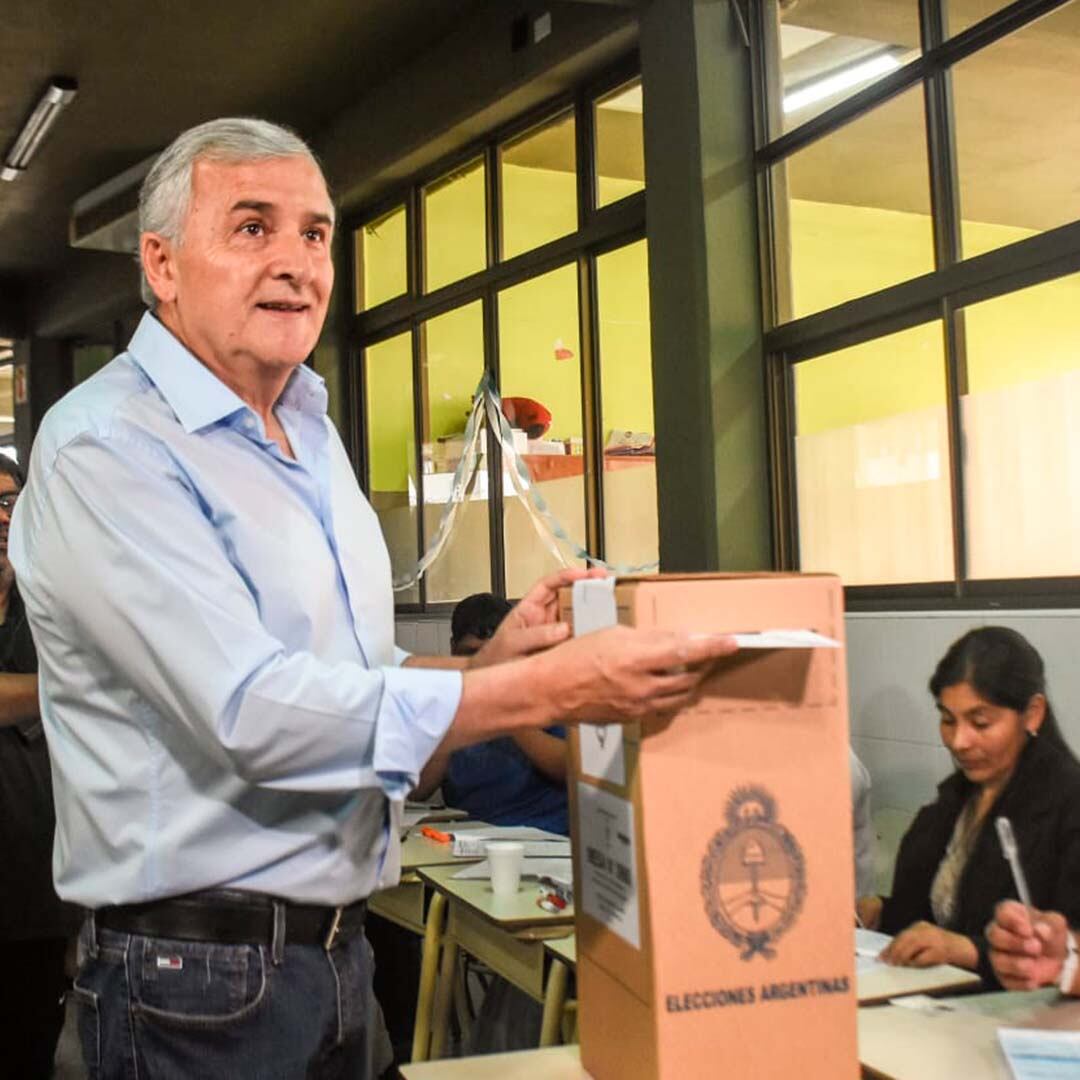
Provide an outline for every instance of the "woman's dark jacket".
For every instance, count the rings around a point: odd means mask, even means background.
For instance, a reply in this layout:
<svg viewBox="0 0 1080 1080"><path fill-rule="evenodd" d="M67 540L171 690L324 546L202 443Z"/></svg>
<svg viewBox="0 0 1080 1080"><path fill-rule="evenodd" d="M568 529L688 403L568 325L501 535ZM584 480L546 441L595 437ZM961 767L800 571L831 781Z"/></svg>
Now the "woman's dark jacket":
<svg viewBox="0 0 1080 1080"><path fill-rule="evenodd" d="M1008 863L1003 857L993 821L999 814L1011 819L1034 906L1063 913L1071 925L1080 926L1080 763L1059 743L1048 737L1029 741L1008 784L984 820L958 885L957 903L949 930L971 937L979 951L978 972L991 987L998 985L989 962L984 930L1000 900L1018 897ZM957 771L939 785L937 801L921 809L901 842L895 867L892 896L884 901L880 929L894 935L919 920L935 922L930 900L931 886L962 809L977 787Z"/></svg>

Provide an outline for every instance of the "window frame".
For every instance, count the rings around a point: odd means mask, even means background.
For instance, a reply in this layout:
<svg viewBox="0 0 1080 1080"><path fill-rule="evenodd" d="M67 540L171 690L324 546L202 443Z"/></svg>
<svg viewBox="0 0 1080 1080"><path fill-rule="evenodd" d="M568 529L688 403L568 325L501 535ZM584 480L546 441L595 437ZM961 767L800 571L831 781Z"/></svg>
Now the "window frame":
<svg viewBox="0 0 1080 1080"><path fill-rule="evenodd" d="M1080 576L986 580L968 578L961 415L966 366L963 307L1080 271L1080 219L976 256L962 258L956 155L956 120L950 76L953 66L1065 6L1072 0L1016 0L954 36L948 33L947 0L918 0L922 55L787 132L770 139L767 60L770 31L764 5L753 5L752 44L757 177L771 494L774 523L774 564L781 569L799 569L799 536L795 461L794 368L798 363L932 320L943 324L952 515L953 575L950 581L844 587L848 611L1056 608L1080 606ZM931 272L786 323L778 323L778 267L773 166L906 91L921 86L924 99L935 265Z"/></svg>
<svg viewBox="0 0 1080 1080"><path fill-rule="evenodd" d="M355 472L365 493L371 492L364 425L366 414L366 349L404 332L411 334L414 390L421 385L421 326L430 319L480 300L482 304L485 365L500 386L498 318L498 298L503 290L568 265L577 267L586 533L582 539L591 555L603 559L603 492L599 333L595 259L602 254L645 238L645 189L600 208L596 205L594 105L598 99L641 77L640 58L635 51L569 92L558 95L444 157L345 217L344 232L350 238L346 280L350 297L356 298L357 274L354 231L397 205L406 205L408 285L406 293L365 311L349 311L346 321L348 342L345 392L356 407L351 412L350 451ZM574 116L578 214L576 231L507 259L502 258L500 147L569 112ZM425 293L423 192L455 169L480 159L484 160L487 268ZM497 438L488 430L489 492L489 542L492 592L505 596L505 563L501 455ZM399 615L446 615L455 603L428 601L426 576L419 582L419 602L394 605ZM422 433L422 394L413 392L418 506L423 507ZM423 511L417 513L419 551L426 550Z"/></svg>

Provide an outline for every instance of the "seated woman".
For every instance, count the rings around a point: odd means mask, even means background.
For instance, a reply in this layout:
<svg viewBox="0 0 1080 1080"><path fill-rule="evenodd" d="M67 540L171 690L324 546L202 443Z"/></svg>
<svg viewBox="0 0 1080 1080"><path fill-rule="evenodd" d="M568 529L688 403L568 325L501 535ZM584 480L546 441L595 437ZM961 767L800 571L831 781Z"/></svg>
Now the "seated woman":
<svg viewBox="0 0 1080 1080"><path fill-rule="evenodd" d="M1035 906L1063 912L1072 924L1080 923L1080 764L1066 745L1046 697L1043 664L1038 652L1019 633L999 626L972 630L953 644L940 662L929 684L940 714L941 737L958 769L939 786L937 801L922 808L900 844L891 897L862 896L856 905L864 925L896 935L881 959L904 967L948 963L978 972L990 983L996 985L983 932L1000 900L1017 896L1010 868L1001 851L993 819L1003 815L1011 821Z"/></svg>

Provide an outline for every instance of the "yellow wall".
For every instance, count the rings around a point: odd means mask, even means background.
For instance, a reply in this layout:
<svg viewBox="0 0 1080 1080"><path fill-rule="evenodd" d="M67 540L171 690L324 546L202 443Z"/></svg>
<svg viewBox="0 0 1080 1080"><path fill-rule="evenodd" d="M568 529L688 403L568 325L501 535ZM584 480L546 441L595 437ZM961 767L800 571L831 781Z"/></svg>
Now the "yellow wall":
<svg viewBox="0 0 1080 1080"><path fill-rule="evenodd" d="M478 162L466 168L451 181L428 191L424 198L426 239L427 244L426 289L431 291L484 269L486 265L485 208L485 171L482 163Z"/></svg>
<svg viewBox="0 0 1080 1080"><path fill-rule="evenodd" d="M930 233L929 219L924 215L801 200L791 200L792 276L796 312L815 311L925 272ZM941 325L936 322L804 363L797 367L796 402L798 432L802 435L852 425L942 404L945 390ZM1080 304L1080 274L967 309L968 359L971 389L979 391L1077 368L1076 347L1070 315ZM964 251L969 256L1030 236L1030 230L965 221L963 228Z"/></svg>
<svg viewBox="0 0 1080 1080"><path fill-rule="evenodd" d="M406 492L413 437L411 335L407 332L368 348L367 352L366 375L367 415L365 424L372 492Z"/></svg>
<svg viewBox="0 0 1080 1080"><path fill-rule="evenodd" d="M598 257L597 283L600 323L599 338L601 361L602 409L605 439L613 429L652 433L654 428L651 360L649 290L646 242L642 240Z"/></svg>
<svg viewBox="0 0 1080 1080"><path fill-rule="evenodd" d="M502 291L498 298L500 383L503 396L523 396L537 400L552 413L551 426L545 437L549 439L564 439L582 434L582 408L577 277L576 265L571 264ZM559 342L573 354L572 358L557 360L556 349Z"/></svg>

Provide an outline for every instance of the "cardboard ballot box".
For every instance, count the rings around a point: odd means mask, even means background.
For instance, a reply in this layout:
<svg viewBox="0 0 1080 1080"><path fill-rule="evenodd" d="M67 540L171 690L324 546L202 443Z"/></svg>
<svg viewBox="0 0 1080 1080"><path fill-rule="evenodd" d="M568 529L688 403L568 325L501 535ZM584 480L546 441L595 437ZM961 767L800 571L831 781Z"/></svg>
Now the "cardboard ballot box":
<svg viewBox="0 0 1080 1080"><path fill-rule="evenodd" d="M584 1066L596 1080L690 1080L722 1076L748 1080L842 1080L858 1076L853 938L854 886L842 589L831 575L675 575L580 582L562 595L563 613L579 635L614 623L706 633L809 629L836 641L840 647L747 647L720 663L698 702L672 718L627 725L586 725L571 734L571 782L581 1053Z"/></svg>

